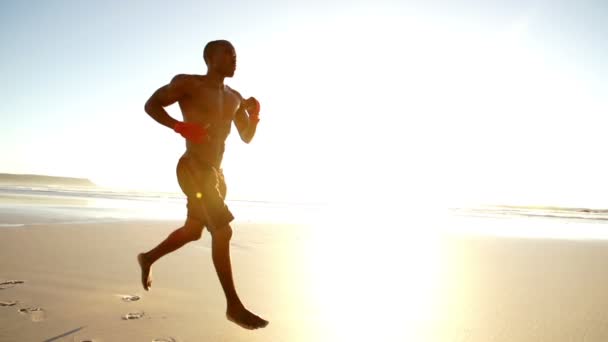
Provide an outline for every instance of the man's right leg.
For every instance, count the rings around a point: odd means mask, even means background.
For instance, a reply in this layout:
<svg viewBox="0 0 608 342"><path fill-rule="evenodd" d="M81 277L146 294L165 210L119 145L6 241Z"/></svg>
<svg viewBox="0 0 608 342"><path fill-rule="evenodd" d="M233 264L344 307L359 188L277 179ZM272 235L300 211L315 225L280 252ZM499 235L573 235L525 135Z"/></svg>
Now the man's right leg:
<svg viewBox="0 0 608 342"><path fill-rule="evenodd" d="M193 241L200 239L204 225L203 223L195 219L188 218L184 226L174 231L163 241L156 247L149 251L138 255L138 259L141 269L141 277L142 285L146 291L151 287L151 273L150 273L152 264L165 255L178 249L187 243Z"/></svg>

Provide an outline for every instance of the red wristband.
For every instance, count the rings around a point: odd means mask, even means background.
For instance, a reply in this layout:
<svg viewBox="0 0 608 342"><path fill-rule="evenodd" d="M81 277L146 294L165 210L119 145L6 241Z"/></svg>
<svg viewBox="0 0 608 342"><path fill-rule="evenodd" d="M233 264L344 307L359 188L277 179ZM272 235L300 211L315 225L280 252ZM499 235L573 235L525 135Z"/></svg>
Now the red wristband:
<svg viewBox="0 0 608 342"><path fill-rule="evenodd" d="M203 127L196 123L186 122L177 122L174 126L174 131L179 134L186 139L195 143L203 143L207 137L207 131L205 127Z"/></svg>
<svg viewBox="0 0 608 342"><path fill-rule="evenodd" d="M185 123L178 121L174 124L173 128L174 132L179 133L183 128Z"/></svg>

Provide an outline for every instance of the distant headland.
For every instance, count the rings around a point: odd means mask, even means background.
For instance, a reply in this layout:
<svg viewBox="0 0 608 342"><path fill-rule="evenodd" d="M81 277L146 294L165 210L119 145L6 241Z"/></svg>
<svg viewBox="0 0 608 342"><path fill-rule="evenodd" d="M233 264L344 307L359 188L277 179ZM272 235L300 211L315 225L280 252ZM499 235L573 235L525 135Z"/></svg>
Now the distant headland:
<svg viewBox="0 0 608 342"><path fill-rule="evenodd" d="M25 174L16 174L0 173L0 185L34 186L70 186L93 187L97 186L93 182L88 179L83 178L61 177L41 175Z"/></svg>

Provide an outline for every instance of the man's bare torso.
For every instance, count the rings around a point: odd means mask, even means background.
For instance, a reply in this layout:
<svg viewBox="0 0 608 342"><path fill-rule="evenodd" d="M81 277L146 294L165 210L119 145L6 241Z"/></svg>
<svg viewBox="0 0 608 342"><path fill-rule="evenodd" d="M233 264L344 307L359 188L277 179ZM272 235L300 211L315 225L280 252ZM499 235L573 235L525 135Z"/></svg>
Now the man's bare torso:
<svg viewBox="0 0 608 342"><path fill-rule="evenodd" d="M242 99L239 93L227 86L218 87L210 84L204 76L194 75L180 75L184 78L185 90L186 95L181 98L178 102L185 122L193 122L207 128L209 138L207 142L200 144L196 144L186 140L187 151L186 155L193 157L199 161L206 163L219 168L223 157L225 141L231 129L231 125L236 113L240 106Z"/></svg>

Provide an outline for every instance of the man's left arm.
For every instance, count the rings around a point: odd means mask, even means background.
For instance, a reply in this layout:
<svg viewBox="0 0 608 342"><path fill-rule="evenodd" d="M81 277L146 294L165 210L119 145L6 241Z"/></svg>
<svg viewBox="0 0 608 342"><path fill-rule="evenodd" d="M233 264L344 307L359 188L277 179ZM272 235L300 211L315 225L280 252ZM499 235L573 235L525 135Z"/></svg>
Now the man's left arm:
<svg viewBox="0 0 608 342"><path fill-rule="evenodd" d="M257 126L259 121L259 115L260 107L259 102L254 98L252 97L246 100L241 98L241 104L235 115L234 120L235 125L239 133L241 139L246 143L250 143L255 135Z"/></svg>

